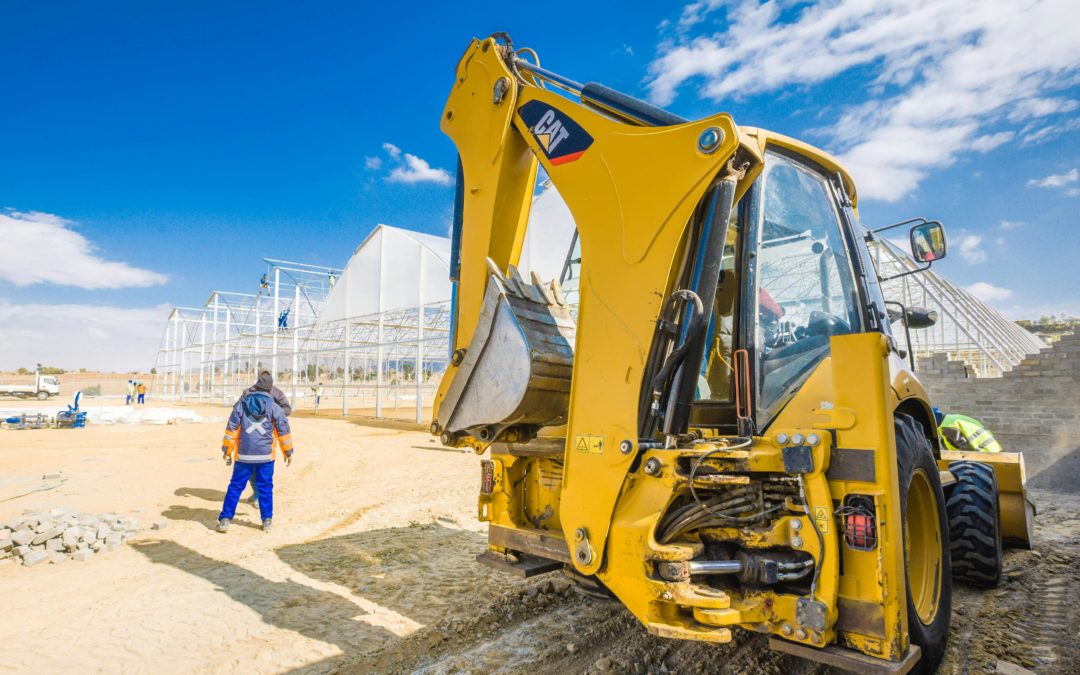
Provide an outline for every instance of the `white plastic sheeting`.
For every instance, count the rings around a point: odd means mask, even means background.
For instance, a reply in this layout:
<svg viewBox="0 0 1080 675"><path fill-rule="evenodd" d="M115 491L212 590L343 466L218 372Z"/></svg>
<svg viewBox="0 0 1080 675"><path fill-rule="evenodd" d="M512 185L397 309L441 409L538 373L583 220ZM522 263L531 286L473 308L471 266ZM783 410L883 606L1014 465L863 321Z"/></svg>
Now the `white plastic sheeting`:
<svg viewBox="0 0 1080 675"><path fill-rule="evenodd" d="M328 296L319 320L324 324L348 318L365 316L442 302L450 300L451 290L449 278L450 239L411 231L380 224L358 247Z"/></svg>
<svg viewBox="0 0 1080 675"><path fill-rule="evenodd" d="M529 273L534 272L545 282L560 279L573 239L576 228L575 222L565 202L554 186L548 183L541 194L534 198L526 231L518 267L527 279Z"/></svg>
<svg viewBox="0 0 1080 675"><path fill-rule="evenodd" d="M183 423L196 423L206 421L203 417L193 411L173 408L126 406L106 406L86 409L88 423L95 425L130 424L152 424L161 425Z"/></svg>

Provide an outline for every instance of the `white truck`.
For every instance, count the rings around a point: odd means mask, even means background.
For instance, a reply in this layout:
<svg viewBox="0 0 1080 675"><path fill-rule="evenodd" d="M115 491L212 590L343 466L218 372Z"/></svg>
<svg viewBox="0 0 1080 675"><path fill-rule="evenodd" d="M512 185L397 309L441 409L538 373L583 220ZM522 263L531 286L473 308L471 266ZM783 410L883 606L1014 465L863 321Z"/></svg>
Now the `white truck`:
<svg viewBox="0 0 1080 675"><path fill-rule="evenodd" d="M55 376L35 373L33 383L15 384L0 384L0 396L11 396L21 398L33 397L43 401L52 396L58 396L60 392L59 385L59 379Z"/></svg>

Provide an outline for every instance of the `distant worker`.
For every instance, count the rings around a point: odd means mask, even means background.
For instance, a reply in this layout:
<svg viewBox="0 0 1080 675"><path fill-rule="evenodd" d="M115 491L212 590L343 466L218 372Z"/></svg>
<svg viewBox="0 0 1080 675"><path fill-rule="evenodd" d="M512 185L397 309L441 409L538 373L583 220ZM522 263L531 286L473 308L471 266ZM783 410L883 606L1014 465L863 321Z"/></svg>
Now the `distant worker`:
<svg viewBox="0 0 1080 675"><path fill-rule="evenodd" d="M257 392L268 393L282 410L283 414L287 417L291 414L292 408L284 392L273 384L272 374L265 370L260 372L256 383L251 387L243 391L239 399L240 403L247 397ZM258 504L258 490L254 473L250 479L253 494L249 499L252 504Z"/></svg>
<svg viewBox="0 0 1080 675"><path fill-rule="evenodd" d="M336 280L336 279L335 275L331 272L328 276L329 285L332 289L334 285Z"/></svg>
<svg viewBox="0 0 1080 675"><path fill-rule="evenodd" d="M314 394L315 400L315 411L317 414L320 403L323 390L323 386L321 382L318 383L311 388Z"/></svg>
<svg viewBox="0 0 1080 675"><path fill-rule="evenodd" d="M141 382L137 382L136 389L138 400L138 404L143 405L145 404L145 397L147 390L147 388L145 384Z"/></svg>
<svg viewBox="0 0 1080 675"><path fill-rule="evenodd" d="M956 414L945 415L935 408L934 412L938 422L939 434L947 449L959 451L990 452L1001 452L1002 448L988 428L976 419L967 416Z"/></svg>
<svg viewBox="0 0 1080 675"><path fill-rule="evenodd" d="M269 292L270 289L269 284L268 275L264 273L261 277L259 284L259 293L261 294L263 290Z"/></svg>
<svg viewBox="0 0 1080 675"><path fill-rule="evenodd" d="M129 405L133 403L136 393L136 386L134 381L129 379L126 385L126 400L125 405Z"/></svg>
<svg viewBox="0 0 1080 675"><path fill-rule="evenodd" d="M271 532L273 513L273 478L277 449L281 450L286 466L290 464L294 449L289 424L284 412L267 391L248 392L237 401L229 418L222 445L223 457L227 465L233 464L233 472L218 519L217 532L227 532L244 488L253 476L258 489L260 515L264 532Z"/></svg>
<svg viewBox="0 0 1080 675"><path fill-rule="evenodd" d="M282 331L288 331L288 320L290 311L289 308L285 308L280 314L278 318L278 329Z"/></svg>

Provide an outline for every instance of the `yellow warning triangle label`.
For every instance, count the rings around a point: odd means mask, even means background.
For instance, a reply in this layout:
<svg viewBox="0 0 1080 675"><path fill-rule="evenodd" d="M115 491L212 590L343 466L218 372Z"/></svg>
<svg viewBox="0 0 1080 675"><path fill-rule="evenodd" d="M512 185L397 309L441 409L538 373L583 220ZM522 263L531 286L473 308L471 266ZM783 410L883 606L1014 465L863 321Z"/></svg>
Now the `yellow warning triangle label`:
<svg viewBox="0 0 1080 675"><path fill-rule="evenodd" d="M577 441L576 450L583 451L587 452L589 448L587 440L585 436L579 436Z"/></svg>

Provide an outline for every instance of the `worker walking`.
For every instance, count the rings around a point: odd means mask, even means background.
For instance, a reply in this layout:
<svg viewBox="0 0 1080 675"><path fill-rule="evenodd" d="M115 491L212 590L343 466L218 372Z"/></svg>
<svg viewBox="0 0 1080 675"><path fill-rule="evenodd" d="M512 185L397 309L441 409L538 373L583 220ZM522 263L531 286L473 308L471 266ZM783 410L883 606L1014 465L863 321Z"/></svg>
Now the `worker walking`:
<svg viewBox="0 0 1080 675"><path fill-rule="evenodd" d="M292 408L284 392L273 384L273 379L272 374L265 370L260 372L256 383L241 394L240 401L254 393L259 392L269 393L275 402L279 406L286 417L291 416ZM249 500L253 505L258 503L258 496L259 492L256 483L256 476L253 474L250 480L252 491L252 495Z"/></svg>
<svg viewBox="0 0 1080 675"><path fill-rule="evenodd" d="M1001 452L1002 448L988 428L976 419L964 415L954 414L943 415L935 409L935 414L938 418L939 434L947 449L962 451L989 452Z"/></svg>
<svg viewBox="0 0 1080 675"><path fill-rule="evenodd" d="M223 457L227 465L233 464L233 472L218 520L218 532L227 532L245 486L254 475L258 490L260 514L263 530L270 533L273 516L273 477L277 450L279 446L288 467L294 450L288 421L282 409L267 391L248 392L237 401L229 418L222 445Z"/></svg>
<svg viewBox="0 0 1080 675"><path fill-rule="evenodd" d="M140 406L145 404L145 397L147 390L147 388L145 384L139 381L136 386L137 398L137 402Z"/></svg>
<svg viewBox="0 0 1080 675"><path fill-rule="evenodd" d="M126 400L125 405L129 405L133 403L136 393L136 386L133 380L128 379L126 387Z"/></svg>

